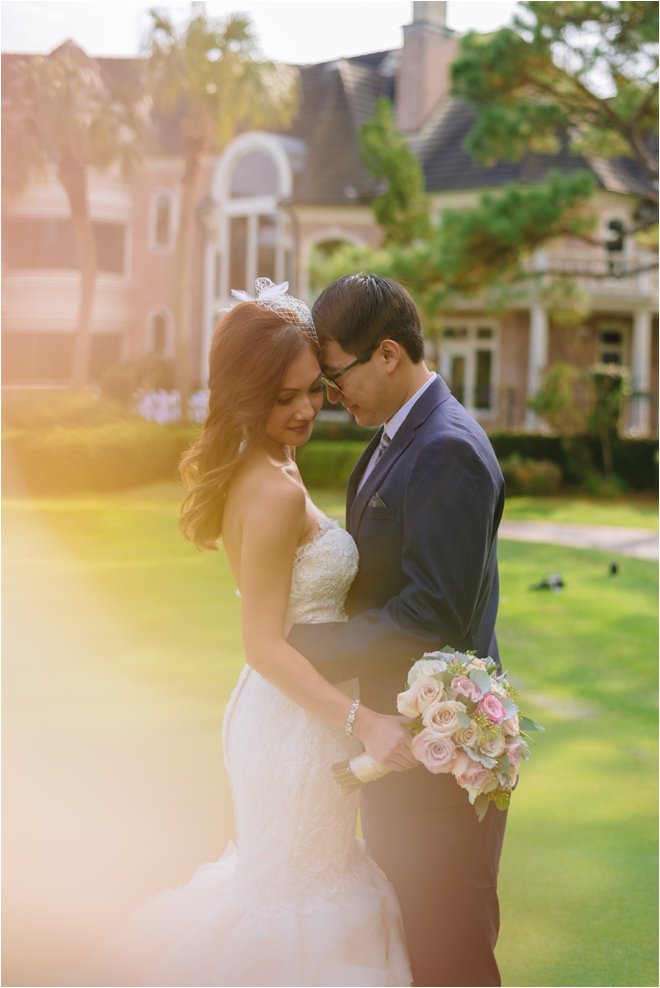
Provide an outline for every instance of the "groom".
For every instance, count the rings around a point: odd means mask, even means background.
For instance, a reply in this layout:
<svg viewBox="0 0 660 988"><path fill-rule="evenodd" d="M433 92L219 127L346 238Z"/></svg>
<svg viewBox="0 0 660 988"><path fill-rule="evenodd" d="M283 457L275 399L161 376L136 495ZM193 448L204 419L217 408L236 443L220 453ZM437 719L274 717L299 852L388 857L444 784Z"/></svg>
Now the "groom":
<svg viewBox="0 0 660 988"><path fill-rule="evenodd" d="M330 401L341 402L362 426L382 426L361 456L348 481L346 526L358 544L361 565L346 602L348 623L294 625L288 640L332 682L359 676L364 705L384 713L396 714L396 699L414 659L446 645L498 659L495 625L498 603L497 532L504 504L504 480L487 435L451 394L443 380L425 367L423 337L418 312L409 294L394 281L362 273L339 278L322 293L313 309ZM500 925L496 884L507 813L492 807L480 824L466 794L450 775L434 775L422 767L393 773L363 788L360 817L369 852L390 879L399 897L415 986L493 986L501 984L494 951Z"/></svg>

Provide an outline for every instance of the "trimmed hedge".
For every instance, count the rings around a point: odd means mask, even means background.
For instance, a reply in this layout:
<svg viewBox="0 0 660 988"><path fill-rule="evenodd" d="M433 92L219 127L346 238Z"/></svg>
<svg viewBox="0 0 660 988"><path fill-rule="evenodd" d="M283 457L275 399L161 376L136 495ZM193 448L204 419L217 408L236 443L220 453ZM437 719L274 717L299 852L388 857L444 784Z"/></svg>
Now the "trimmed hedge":
<svg viewBox="0 0 660 988"><path fill-rule="evenodd" d="M37 431L14 431L3 436L3 447L10 446L27 487L35 494L58 494L120 490L147 484L162 479L174 478L181 455L200 430L169 428L152 423L129 421L92 428L60 428Z"/></svg>
<svg viewBox="0 0 660 988"><path fill-rule="evenodd" d="M339 441L354 441L367 444L375 433L376 428L361 427L352 417L349 421L317 420L314 425L312 441L334 440Z"/></svg>
<svg viewBox="0 0 660 988"><path fill-rule="evenodd" d="M303 480L307 486L330 487L345 487L351 472L366 445L366 442L344 441L322 441L312 440L303 446L299 447L296 453L296 460Z"/></svg>
<svg viewBox="0 0 660 988"><path fill-rule="evenodd" d="M38 430L16 429L5 434L2 445L9 444L27 485L36 494L52 494L120 490L174 477L182 453L199 433L199 426L173 427L132 419L92 428L50 428ZM548 467L534 466L529 461L544 461L557 466L568 482L583 484L602 470L600 446L597 440L583 437L560 438L530 435L495 435L490 437L499 459L505 465L523 461L521 485L530 484L530 490L553 487L556 476ZM358 440L314 439L298 449L297 459L304 481L310 486L343 487L368 440L369 430L362 430L368 435ZM617 475L631 488L637 490L657 490L657 441L616 439L613 444L614 467Z"/></svg>
<svg viewBox="0 0 660 988"><path fill-rule="evenodd" d="M502 460L500 464L506 484L507 494L536 495L552 495L559 489L563 478L561 468L555 463L545 460L522 459L518 454L513 454L509 457Z"/></svg>
<svg viewBox="0 0 660 988"><path fill-rule="evenodd" d="M524 459L549 461L556 464L570 483L582 483L589 477L603 470L601 445L598 439L585 436L555 437L532 434L491 434L489 437L500 462L515 454ZM614 473L634 490L658 490L658 439L636 439L614 438L612 445Z"/></svg>

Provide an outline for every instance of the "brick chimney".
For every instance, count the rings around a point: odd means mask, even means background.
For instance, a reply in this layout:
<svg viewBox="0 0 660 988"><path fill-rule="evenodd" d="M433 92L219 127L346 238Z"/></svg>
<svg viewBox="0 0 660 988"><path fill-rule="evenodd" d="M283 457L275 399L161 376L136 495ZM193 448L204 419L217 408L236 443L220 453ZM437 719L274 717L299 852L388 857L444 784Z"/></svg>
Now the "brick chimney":
<svg viewBox="0 0 660 988"><path fill-rule="evenodd" d="M402 51L396 91L396 104L397 126L402 133L411 133L418 130L449 91L451 86L449 63L456 57L459 42L455 33L446 27L446 2L431 0L413 3L413 23L404 27L404 45Z"/></svg>

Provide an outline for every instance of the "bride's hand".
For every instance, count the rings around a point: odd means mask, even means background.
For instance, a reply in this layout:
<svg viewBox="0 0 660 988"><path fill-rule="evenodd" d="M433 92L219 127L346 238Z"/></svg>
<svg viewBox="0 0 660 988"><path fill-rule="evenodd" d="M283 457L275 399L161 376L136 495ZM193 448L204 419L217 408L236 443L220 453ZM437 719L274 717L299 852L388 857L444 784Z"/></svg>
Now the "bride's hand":
<svg viewBox="0 0 660 988"><path fill-rule="evenodd" d="M411 745L412 739L410 734L401 724L408 719L400 716L380 714L362 706L358 710L352 732L364 744L366 752L378 763L394 771L404 771L419 765L412 752Z"/></svg>

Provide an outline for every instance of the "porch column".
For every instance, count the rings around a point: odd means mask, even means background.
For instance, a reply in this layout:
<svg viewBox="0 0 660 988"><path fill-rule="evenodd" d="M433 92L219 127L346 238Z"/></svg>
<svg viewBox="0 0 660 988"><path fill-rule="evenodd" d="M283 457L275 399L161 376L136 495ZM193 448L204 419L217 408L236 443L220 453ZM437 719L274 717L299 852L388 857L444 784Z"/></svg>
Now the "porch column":
<svg viewBox="0 0 660 988"><path fill-rule="evenodd" d="M631 382L634 391L649 393L650 389L651 337L651 311L638 311L633 314L633 327L631 353ZM630 413L630 434L634 436L647 436L649 431L649 400L642 397L632 399Z"/></svg>
<svg viewBox="0 0 660 988"><path fill-rule="evenodd" d="M548 313L546 309L539 305L533 305L530 309L530 323L527 386L527 399L532 398L537 392L540 386L542 374L548 363L548 348L549 334ZM539 425L539 418L529 407L526 412L525 425L526 429L531 431L537 429Z"/></svg>

